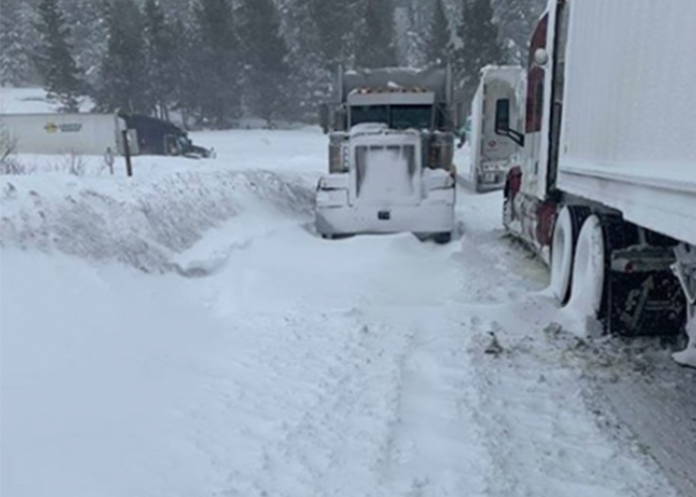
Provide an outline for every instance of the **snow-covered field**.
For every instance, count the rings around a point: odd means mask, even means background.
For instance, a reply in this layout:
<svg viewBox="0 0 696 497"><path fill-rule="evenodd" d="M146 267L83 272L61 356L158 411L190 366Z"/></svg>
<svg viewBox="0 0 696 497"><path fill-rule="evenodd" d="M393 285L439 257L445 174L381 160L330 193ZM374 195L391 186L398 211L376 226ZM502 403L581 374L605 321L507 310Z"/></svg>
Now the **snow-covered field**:
<svg viewBox="0 0 696 497"><path fill-rule="evenodd" d="M688 396L670 396L666 392L691 388L696 374L677 370L667 352L649 341L626 348L578 338L553 301L546 296L547 270L504 234L500 224L501 192L477 196L460 189L458 214L461 236L447 246L422 243L409 235L355 237L327 242L312 234L313 187L326 166L326 139L317 129L194 133L194 141L217 148L218 158L198 161L144 156L135 159L135 177L111 176L97 158L83 158L85 165L77 176L55 165L66 158L18 157L34 174L2 177L0 181L0 495L13 497L356 496L590 497L695 495L693 463L696 415ZM662 413L669 427L646 442L640 424L604 397L629 406L646 391L643 384L665 395L661 403L671 405L674 397L683 397L683 411Z"/></svg>

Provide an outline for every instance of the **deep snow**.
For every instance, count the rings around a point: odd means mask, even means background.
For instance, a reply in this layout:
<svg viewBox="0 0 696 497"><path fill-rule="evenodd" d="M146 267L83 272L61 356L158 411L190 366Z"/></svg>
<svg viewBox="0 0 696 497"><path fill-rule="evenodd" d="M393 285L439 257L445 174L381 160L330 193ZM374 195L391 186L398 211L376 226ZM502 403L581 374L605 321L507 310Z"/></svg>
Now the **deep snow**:
<svg viewBox="0 0 696 497"><path fill-rule="evenodd" d="M626 351L613 342L580 339L546 292L546 269L502 233L500 218L501 192L475 196L460 190L458 213L462 236L446 247L420 242L410 235L366 236L328 242L312 235L313 182L325 169L326 138L314 129L279 132L248 131L201 133L194 140L217 149L218 159L201 161L138 157L135 178L112 177L93 160L80 177L46 165L53 159L24 157L36 174L1 178L0 376L2 399L0 418L0 494L11 496L356 496L654 496L691 495L695 407L688 393L696 375L671 365L668 351L647 340ZM660 414L670 426L640 426L651 413L649 389L660 392ZM679 412L668 409L679 398Z"/></svg>

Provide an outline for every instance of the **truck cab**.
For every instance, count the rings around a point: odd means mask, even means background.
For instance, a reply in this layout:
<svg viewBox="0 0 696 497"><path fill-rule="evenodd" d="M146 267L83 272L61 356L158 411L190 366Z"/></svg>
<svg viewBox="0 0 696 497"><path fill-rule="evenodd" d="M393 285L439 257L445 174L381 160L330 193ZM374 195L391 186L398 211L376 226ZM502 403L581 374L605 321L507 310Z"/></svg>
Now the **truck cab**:
<svg viewBox="0 0 696 497"><path fill-rule="evenodd" d="M519 129L524 112L523 108L524 70L518 66L498 66L490 65L481 69L479 85L472 102L470 119L471 125L467 137L469 148L469 160L459 172L460 176L477 192L482 192L502 189L505 183L507 174L520 149L519 140L509 136L500 136L496 127L496 120L504 116L504 120L514 129Z"/></svg>
<svg viewBox="0 0 696 497"><path fill-rule="evenodd" d="M339 102L332 108L324 108L322 124L329 135L329 174L322 177L317 186L316 225L318 233L327 238L348 234L410 232L425 237L432 237L442 243L450 240L454 225L455 185L452 162L454 138L447 108L442 107L446 72L421 74L407 69L400 70L356 72L340 76L340 86L344 89ZM434 83L443 86L438 88L426 86Z"/></svg>

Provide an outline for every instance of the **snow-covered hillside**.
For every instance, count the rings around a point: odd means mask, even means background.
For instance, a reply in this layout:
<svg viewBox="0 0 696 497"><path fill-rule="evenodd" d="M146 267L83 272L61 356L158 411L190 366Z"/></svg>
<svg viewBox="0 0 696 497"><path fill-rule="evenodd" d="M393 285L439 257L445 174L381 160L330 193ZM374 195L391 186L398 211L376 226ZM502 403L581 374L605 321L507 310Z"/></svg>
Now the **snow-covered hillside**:
<svg viewBox="0 0 696 497"><path fill-rule="evenodd" d="M460 237L446 246L420 242L410 235L365 236L327 242L312 233L313 185L326 164L326 138L314 129L279 132L240 131L197 134L194 140L219 151L216 160L137 157L133 179L110 174L92 157L77 176L57 166L64 157L18 157L33 174L0 178L1 254L1 494L14 497L145 496L496 496L573 497L674 496L693 488L678 459L672 468L605 404L597 382L626 392L646 381L667 390L696 379L667 368L637 369L634 358L605 344L580 340L545 293L547 270L503 234L500 224L501 192L478 196L459 190ZM650 364L670 364L667 350L649 349ZM686 438L673 428L671 439Z"/></svg>

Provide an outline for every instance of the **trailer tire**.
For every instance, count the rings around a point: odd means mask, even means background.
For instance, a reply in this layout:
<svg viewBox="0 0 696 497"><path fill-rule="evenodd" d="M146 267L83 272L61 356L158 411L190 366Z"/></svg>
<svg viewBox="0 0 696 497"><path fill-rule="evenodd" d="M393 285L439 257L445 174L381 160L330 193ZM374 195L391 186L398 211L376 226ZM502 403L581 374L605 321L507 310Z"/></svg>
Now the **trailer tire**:
<svg viewBox="0 0 696 497"><path fill-rule="evenodd" d="M550 287L553 294L562 304L566 304L570 298L573 275L573 264L577 241L581 226L591 213L587 207L571 206L564 206L555 219L551 248L551 280Z"/></svg>
<svg viewBox="0 0 696 497"><path fill-rule="evenodd" d="M606 274L606 257L604 232L601 219L595 215L590 215L583 223L577 241L573 263L571 291L568 307L580 314L589 318L597 318L602 308L604 294Z"/></svg>

